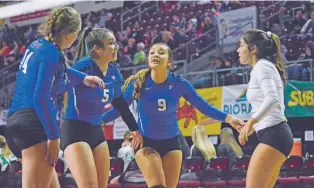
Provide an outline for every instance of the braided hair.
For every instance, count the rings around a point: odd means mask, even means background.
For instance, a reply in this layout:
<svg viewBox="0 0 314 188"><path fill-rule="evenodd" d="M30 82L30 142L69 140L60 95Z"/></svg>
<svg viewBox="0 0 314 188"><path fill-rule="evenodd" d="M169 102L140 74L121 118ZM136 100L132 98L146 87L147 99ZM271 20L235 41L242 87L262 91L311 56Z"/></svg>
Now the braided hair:
<svg viewBox="0 0 314 188"><path fill-rule="evenodd" d="M68 82L68 78L66 70L67 70L68 66L67 62L68 62L66 56L60 47L61 40L61 36L67 34L75 33L80 31L81 27L81 17L80 15L74 8L70 7L60 7L51 11L47 21L39 26L37 31L41 35L46 37L49 42L56 46L56 47L60 52L61 57L60 58L60 63L62 64L64 71L64 78L63 78L66 83ZM65 97L62 93L62 96L58 96L58 103L62 103L62 102Z"/></svg>

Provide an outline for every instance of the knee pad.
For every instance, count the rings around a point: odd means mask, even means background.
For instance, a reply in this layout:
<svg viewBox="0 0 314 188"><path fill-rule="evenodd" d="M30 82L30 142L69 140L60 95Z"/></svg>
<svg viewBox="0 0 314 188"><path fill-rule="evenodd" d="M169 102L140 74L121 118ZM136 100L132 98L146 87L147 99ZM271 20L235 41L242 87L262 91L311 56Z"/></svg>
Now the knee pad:
<svg viewBox="0 0 314 188"><path fill-rule="evenodd" d="M167 188L165 186L161 185L156 185L152 187L150 188Z"/></svg>

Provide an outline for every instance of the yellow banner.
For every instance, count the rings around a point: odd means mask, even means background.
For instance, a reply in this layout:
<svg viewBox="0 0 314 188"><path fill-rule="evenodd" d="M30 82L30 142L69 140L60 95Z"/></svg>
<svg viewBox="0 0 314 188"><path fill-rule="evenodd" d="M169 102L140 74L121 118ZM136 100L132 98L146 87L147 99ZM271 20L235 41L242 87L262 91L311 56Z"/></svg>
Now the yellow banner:
<svg viewBox="0 0 314 188"><path fill-rule="evenodd" d="M220 134L221 126L221 122L214 120L211 118L206 116L200 112L193 106L187 101L183 98L181 98L177 115L179 127L181 131L184 136L191 136L192 134L193 127L196 125L200 125L204 126L206 130L209 135L218 135ZM219 109L221 109L222 99L222 87L218 87L214 88L198 89L197 91L202 98L206 101L213 106L214 106Z"/></svg>

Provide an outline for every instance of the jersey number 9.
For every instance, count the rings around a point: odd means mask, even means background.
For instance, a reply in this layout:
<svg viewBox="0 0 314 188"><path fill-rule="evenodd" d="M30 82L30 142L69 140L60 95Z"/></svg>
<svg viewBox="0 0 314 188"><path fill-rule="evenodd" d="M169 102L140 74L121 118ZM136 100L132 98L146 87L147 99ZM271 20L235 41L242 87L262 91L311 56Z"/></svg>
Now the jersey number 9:
<svg viewBox="0 0 314 188"><path fill-rule="evenodd" d="M167 107L165 99L158 99L157 104L158 102L158 111L164 111L168 108Z"/></svg>

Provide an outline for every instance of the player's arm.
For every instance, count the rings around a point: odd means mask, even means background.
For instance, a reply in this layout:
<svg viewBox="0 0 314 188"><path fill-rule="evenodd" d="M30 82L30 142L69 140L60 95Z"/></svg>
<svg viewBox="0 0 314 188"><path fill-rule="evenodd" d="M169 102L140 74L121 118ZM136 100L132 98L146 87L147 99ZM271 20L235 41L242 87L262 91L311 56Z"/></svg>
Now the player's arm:
<svg viewBox="0 0 314 188"><path fill-rule="evenodd" d="M183 94L182 96L187 100L195 107L201 112L205 115L212 118L223 122L227 122L231 120L228 119L231 119L231 115L229 115L226 113L219 110L206 102L196 91L189 81L188 82L185 78L181 77L179 83L180 90Z"/></svg>
<svg viewBox="0 0 314 188"><path fill-rule="evenodd" d="M110 122L116 119L121 116L120 112L117 108L113 107L113 108L109 110L105 113L104 112L103 118L103 122L106 123ZM127 105L126 105L129 110L129 106L132 102L133 86L133 82L131 82L128 86L124 92L121 96L122 96Z"/></svg>
<svg viewBox="0 0 314 188"><path fill-rule="evenodd" d="M35 110L43 126L48 139L51 140L57 139L60 135L56 120L57 110L51 98L51 91L53 84L54 77L59 63L59 57L57 54L53 54L48 57L43 57L42 61L39 63L38 74L34 91L33 99L34 105Z"/></svg>
<svg viewBox="0 0 314 188"><path fill-rule="evenodd" d="M122 94L122 88L123 78L119 70L117 68L116 70L117 79L116 77L117 84L116 84L114 89L115 97L111 103L113 107L119 111L121 116L123 120L127 125L130 131L134 131L138 130L137 122L136 121L131 111L130 110L129 105L125 100Z"/></svg>
<svg viewBox="0 0 314 188"><path fill-rule="evenodd" d="M74 87L79 84L82 84L85 77L88 76L84 71L82 71L81 65L79 63L75 63L72 67L67 67L67 68L66 72L69 80L66 86L67 90Z"/></svg>

